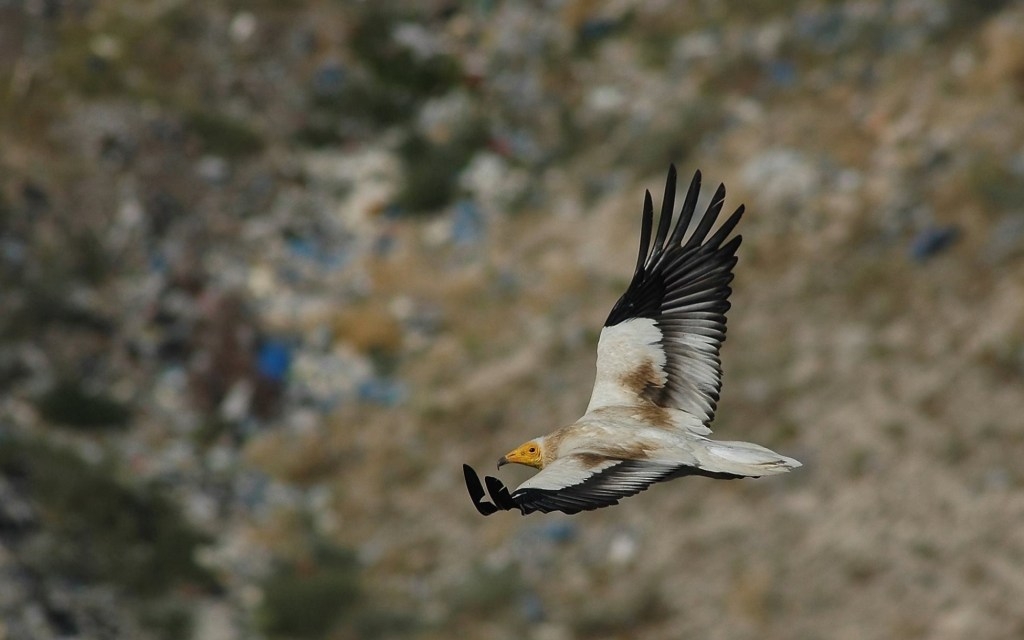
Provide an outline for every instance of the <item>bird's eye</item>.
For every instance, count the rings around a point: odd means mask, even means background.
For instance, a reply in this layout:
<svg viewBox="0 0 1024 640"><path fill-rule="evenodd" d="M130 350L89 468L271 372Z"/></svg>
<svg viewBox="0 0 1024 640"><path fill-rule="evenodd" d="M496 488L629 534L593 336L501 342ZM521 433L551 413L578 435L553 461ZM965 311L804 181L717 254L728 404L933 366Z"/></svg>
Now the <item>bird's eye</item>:
<svg viewBox="0 0 1024 640"><path fill-rule="evenodd" d="M531 453L535 453L536 452L536 448L535 447L531 447L527 450Z"/></svg>

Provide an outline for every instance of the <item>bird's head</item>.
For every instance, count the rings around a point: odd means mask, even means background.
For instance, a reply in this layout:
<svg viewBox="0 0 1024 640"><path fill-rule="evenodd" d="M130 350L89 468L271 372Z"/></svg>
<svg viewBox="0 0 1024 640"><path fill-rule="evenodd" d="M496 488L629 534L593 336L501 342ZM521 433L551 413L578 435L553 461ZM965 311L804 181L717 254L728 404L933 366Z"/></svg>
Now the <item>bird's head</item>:
<svg viewBox="0 0 1024 640"><path fill-rule="evenodd" d="M539 438L527 442L521 445L500 458L498 462L498 468L509 463L516 463L540 469L544 467L544 456L543 439Z"/></svg>

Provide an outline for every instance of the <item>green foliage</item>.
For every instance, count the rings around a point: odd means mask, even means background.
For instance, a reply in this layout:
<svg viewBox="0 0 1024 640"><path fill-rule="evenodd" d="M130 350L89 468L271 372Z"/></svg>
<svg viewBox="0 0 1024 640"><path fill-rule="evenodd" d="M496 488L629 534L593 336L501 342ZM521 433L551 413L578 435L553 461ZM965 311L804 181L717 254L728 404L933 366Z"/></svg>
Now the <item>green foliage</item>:
<svg viewBox="0 0 1024 640"><path fill-rule="evenodd" d="M613 603L586 605L582 608L581 614L573 621L573 630L578 638L602 638L612 636L631 637L639 626L667 617L668 609L663 599L655 589L641 586L626 599Z"/></svg>
<svg viewBox="0 0 1024 640"><path fill-rule="evenodd" d="M191 637L193 626L193 620L187 608L182 604L173 602L167 603L166 602L145 604L139 611L139 622L160 640L177 640Z"/></svg>
<svg viewBox="0 0 1024 640"><path fill-rule="evenodd" d="M947 9L951 15L949 22L952 29L962 29L975 26L979 22L1002 10L1009 4L1010 0L952 0Z"/></svg>
<svg viewBox="0 0 1024 640"><path fill-rule="evenodd" d="M794 421L786 419L780 419L776 422L776 426L772 440L774 443L787 444L797 440L801 432L800 426Z"/></svg>
<svg viewBox="0 0 1024 640"><path fill-rule="evenodd" d="M73 255L77 274L87 282L91 284L100 284L109 276L112 271L111 259L108 254L98 233L84 232L70 236L67 249Z"/></svg>
<svg viewBox="0 0 1024 640"><path fill-rule="evenodd" d="M354 554L349 551L319 544L306 559L281 568L263 584L263 600L258 622L264 633L273 638L323 638L344 619L352 614L360 595L358 567Z"/></svg>
<svg viewBox="0 0 1024 640"><path fill-rule="evenodd" d="M265 142L260 135L245 123L224 114L198 110L194 110L185 116L185 125L201 142L205 150L209 153L229 158L239 158L257 154L263 150Z"/></svg>
<svg viewBox="0 0 1024 640"><path fill-rule="evenodd" d="M132 595L156 596L184 583L211 589L215 584L213 578L194 562L195 549L207 539L187 526L177 508L153 486L128 487L117 481L109 472L109 467L90 465L68 450L31 440L5 439L0 447L0 473L23 488L37 508L46 533L44 545L28 562L36 571L87 583L110 582Z"/></svg>
<svg viewBox="0 0 1024 640"><path fill-rule="evenodd" d="M110 319L75 304L68 299L61 284L55 281L53 276L48 276L45 283L34 284L21 290L22 299L19 304L12 305L0 319L0 334L7 339L16 339L35 336L44 328L52 324L63 325L63 328L90 331L103 335L109 334L114 324ZM38 403L47 396L49 392L36 402ZM74 420L67 422L74 425ZM51 281L55 284L47 286ZM39 406L41 411L47 410Z"/></svg>
<svg viewBox="0 0 1024 640"><path fill-rule="evenodd" d="M105 395L89 393L76 381L60 381L39 397L36 402L37 408L44 419L50 422L75 427L88 428L121 427L125 426L131 414L129 407Z"/></svg>
<svg viewBox="0 0 1024 640"><path fill-rule="evenodd" d="M329 118L318 117L313 119L302 126L293 134L294 141L299 145L315 149L330 147L341 144L343 139L338 129Z"/></svg>
<svg viewBox="0 0 1024 640"><path fill-rule="evenodd" d="M414 134L405 141L399 150L405 170L405 180L398 197L399 205L412 213L419 213L435 211L450 202L455 195L457 177L473 156L487 140L487 133L481 125L475 123L467 126L446 143L439 144L430 142L424 137Z"/></svg>
<svg viewBox="0 0 1024 640"><path fill-rule="evenodd" d="M15 217L14 208L4 190L0 188L0 228L7 230L11 229L11 222Z"/></svg>
<svg viewBox="0 0 1024 640"><path fill-rule="evenodd" d="M178 3L160 12L105 11L103 7L93 7L78 19L65 21L60 27L60 46L53 53L54 71L60 85L86 98L126 95L136 97L152 93L164 98L168 96L167 89L195 62L190 45L201 34L204 23L198 10L188 3Z"/></svg>
<svg viewBox="0 0 1024 640"><path fill-rule="evenodd" d="M366 65L381 84L401 88L415 96L426 97L443 94L452 87L462 74L455 59L445 55L419 57L406 47L396 42L392 36L393 26L399 17L388 13L377 4L371 4L353 31L351 45L353 51L361 62Z"/></svg>
<svg viewBox="0 0 1024 640"><path fill-rule="evenodd" d="M861 479L868 473L875 458L875 454L870 450L865 448L857 448L848 452L848 465L847 472L850 478Z"/></svg>
<svg viewBox="0 0 1024 640"><path fill-rule="evenodd" d="M336 144L342 140L335 124L339 117L361 122L373 128L391 126L405 122L414 115L418 107L425 99L445 94L458 84L463 74L457 59L443 54L420 56L392 38L393 27L401 16L377 3L367 3L365 8L356 12L350 44L354 58L362 68L362 73L352 73L340 91L331 95L313 95L309 122L295 134L297 142L315 147Z"/></svg>
<svg viewBox="0 0 1024 640"><path fill-rule="evenodd" d="M1001 162L996 158L988 155L981 155L973 160L968 170L968 179L971 190L980 200L994 212L998 212L1020 206L1024 199L1024 180L1012 173L1005 163Z"/></svg>
<svg viewBox="0 0 1024 640"><path fill-rule="evenodd" d="M414 615L393 612L386 610L370 609L359 613L354 625L358 637L364 640L370 640L378 638L390 639L405 635L412 635L421 628L421 624Z"/></svg>
<svg viewBox="0 0 1024 640"><path fill-rule="evenodd" d="M93 34L83 29L76 29L65 36L65 43L55 56L54 65L56 73L66 84L70 90L83 96L91 98L106 96L126 91L124 66L119 60L98 55L91 51L89 39Z"/></svg>
<svg viewBox="0 0 1024 640"><path fill-rule="evenodd" d="M474 614L485 613L491 615L515 602L524 594L526 587L518 567L512 564L499 568L493 568L477 565L465 578L461 586L448 599L454 612L466 612Z"/></svg>
<svg viewBox="0 0 1024 640"><path fill-rule="evenodd" d="M205 449L217 443L223 436L232 432L234 425L230 422L215 414L213 415L208 415L193 433L193 441L200 447Z"/></svg>
<svg viewBox="0 0 1024 640"><path fill-rule="evenodd" d="M391 87L369 79L354 79L336 96L324 96L314 98L313 103L314 110L310 117L312 123L306 126L322 129L330 126L318 121L334 119L340 116L382 127L398 124L412 117L419 101L418 97L398 87Z"/></svg>

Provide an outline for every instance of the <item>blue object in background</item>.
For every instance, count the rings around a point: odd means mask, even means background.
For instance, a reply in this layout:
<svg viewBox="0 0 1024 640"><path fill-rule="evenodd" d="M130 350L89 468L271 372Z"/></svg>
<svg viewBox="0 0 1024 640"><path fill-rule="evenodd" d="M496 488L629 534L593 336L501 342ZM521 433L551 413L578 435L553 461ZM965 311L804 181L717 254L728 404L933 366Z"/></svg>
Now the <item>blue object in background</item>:
<svg viewBox="0 0 1024 640"><path fill-rule="evenodd" d="M162 252L158 251L149 255L149 259L148 261L150 270L154 272L162 274L167 272L169 269L169 264L165 255Z"/></svg>
<svg viewBox="0 0 1024 640"><path fill-rule="evenodd" d="M908 252L911 259L918 263L922 263L948 249L959 239L960 229L954 225L938 227L931 226L918 233L911 242Z"/></svg>
<svg viewBox="0 0 1024 640"><path fill-rule="evenodd" d="M798 76L796 67L791 61L782 59L776 59L766 65L767 74L773 84L782 87L790 87L796 84Z"/></svg>
<svg viewBox="0 0 1024 640"><path fill-rule="evenodd" d="M319 268L331 270L340 269L346 266L351 257L347 249L343 246L326 246L323 241L302 236L295 236L287 239L286 243L290 253L294 257L304 262L312 263Z"/></svg>
<svg viewBox="0 0 1024 640"><path fill-rule="evenodd" d="M813 9L806 11L798 11L794 17L794 30L798 40L812 43L820 53L832 53L851 40L855 31L852 25L852 21L847 18L842 7L825 5L825 7Z"/></svg>
<svg viewBox="0 0 1024 640"><path fill-rule="evenodd" d="M317 69L313 74L311 83L313 92L316 97L323 98L332 98L340 95L345 86L347 77L346 71L343 66L336 62L328 62Z"/></svg>
<svg viewBox="0 0 1024 640"><path fill-rule="evenodd" d="M260 374L267 378L277 382L283 381L289 372L292 356L290 347L283 342L276 340L267 340L260 346L257 356L257 367Z"/></svg>
<svg viewBox="0 0 1024 640"><path fill-rule="evenodd" d="M452 239L454 243L462 245L473 244L482 239L484 232L484 220L481 212L475 201L464 199L456 202L452 226Z"/></svg>
<svg viewBox="0 0 1024 640"><path fill-rule="evenodd" d="M301 237L292 237L287 240L288 247L292 255L296 257L312 261L317 259L320 254L320 249L316 242L307 238Z"/></svg>
<svg viewBox="0 0 1024 640"><path fill-rule="evenodd" d="M397 380L379 377L374 377L361 382L358 387L357 392L359 399L365 402L391 407L400 404L406 396L406 389L404 384Z"/></svg>
<svg viewBox="0 0 1024 640"><path fill-rule="evenodd" d="M587 19L578 27L577 32L581 41L586 42L595 42L613 35L619 28L621 24L620 21L606 18Z"/></svg>
<svg viewBox="0 0 1024 640"><path fill-rule="evenodd" d="M528 623L538 623L543 622L546 618L546 614L542 598L536 593L531 591L521 596L520 604L523 617Z"/></svg>
<svg viewBox="0 0 1024 640"><path fill-rule="evenodd" d="M577 534L577 528L572 522L553 522L543 525L538 531L541 536L553 542L560 544L566 543L574 539Z"/></svg>

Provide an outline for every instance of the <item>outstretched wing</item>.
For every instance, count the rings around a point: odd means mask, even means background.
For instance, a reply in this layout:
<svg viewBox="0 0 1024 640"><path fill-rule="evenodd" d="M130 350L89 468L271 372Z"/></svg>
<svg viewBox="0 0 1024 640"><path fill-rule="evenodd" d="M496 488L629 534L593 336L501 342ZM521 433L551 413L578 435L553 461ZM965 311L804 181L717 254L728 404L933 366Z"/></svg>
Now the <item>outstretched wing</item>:
<svg viewBox="0 0 1024 640"><path fill-rule="evenodd" d="M587 454L577 454L558 459L510 493L501 481L491 476L484 477L493 503L484 500L485 492L475 471L467 465L463 466L469 492L478 511L486 516L501 510L519 509L523 515L538 511L545 513L555 511L573 514L618 504L619 499L639 493L657 482L686 475L702 475L715 478L726 479L741 477L733 474L710 472L691 466L663 461L625 460Z"/></svg>
<svg viewBox="0 0 1024 640"><path fill-rule="evenodd" d="M690 233L701 183L700 171L694 173L675 227L671 230L677 173L673 165L669 171L659 223L652 242L653 206L649 190L645 196L639 254L631 284L611 310L599 339L596 382L587 412L603 407L653 405L684 410L707 424L713 419L721 386L720 347L725 338L728 301L740 236L729 237L745 210L742 205L709 237L722 209L725 195L724 185L719 186L702 218Z"/></svg>
<svg viewBox="0 0 1024 640"><path fill-rule="evenodd" d="M606 458L579 453L558 459L518 487L510 496L523 513L559 511L570 514L618 504L619 499L633 495L668 477L678 468L678 464Z"/></svg>

